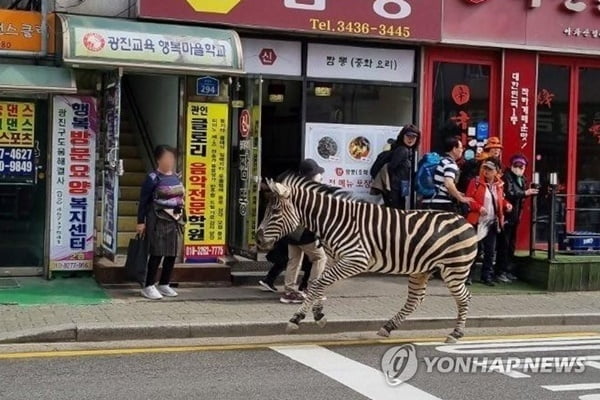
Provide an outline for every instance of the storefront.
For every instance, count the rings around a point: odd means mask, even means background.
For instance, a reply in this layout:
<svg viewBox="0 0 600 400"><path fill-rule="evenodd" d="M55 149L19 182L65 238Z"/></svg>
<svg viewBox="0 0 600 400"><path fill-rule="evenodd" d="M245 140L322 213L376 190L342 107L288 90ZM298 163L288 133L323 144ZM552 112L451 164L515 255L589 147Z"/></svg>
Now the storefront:
<svg viewBox="0 0 600 400"><path fill-rule="evenodd" d="M325 179L329 183L359 191L368 191L370 183L369 169L374 159L391 138L396 138L401 126L419 120L421 53L417 43L440 41L440 26L430 21L441 19L441 3L425 6L411 0L380 0L349 8L341 1L325 0L306 1L286 0L251 1L247 0L198 2L182 0L173 1L167 10L159 0L143 0L138 3L140 18L171 20L236 27L242 38L246 77L234 83L232 98L232 152L230 173L228 243L231 253L256 258L256 252L253 242L253 233L261 213L258 185L260 176L274 177L287 170L296 168L302 158L309 157L318 161L326 170Z"/></svg>
<svg viewBox="0 0 600 400"><path fill-rule="evenodd" d="M566 225L567 230L600 231L600 213L589 209L599 207L595 202L576 195L596 193L600 190L600 169L597 162L598 154L600 111L594 94L600 78L600 62L596 59L600 51L597 4L591 0L546 2L525 0L509 4L493 1L455 1L445 0L442 27L442 42L448 46L428 47L425 51L424 108L423 123L426 131L431 131L431 138L425 142L427 149L438 149L445 123L454 122L461 126L468 157L473 157L483 146L489 136L501 136L504 145L503 158L505 164L514 153L523 153L531 161L527 173L529 179L537 172L543 187L547 185L550 172L558 172L560 192L568 195L558 215ZM519 234L519 247L524 249L528 247L530 210L527 206ZM543 191L538 198L538 217L547 218L549 212ZM542 226L537 232L537 240L543 242L547 237L547 230Z"/></svg>
<svg viewBox="0 0 600 400"><path fill-rule="evenodd" d="M47 261L47 249L49 237L48 222L51 210L47 195L50 188L48 177L51 164L48 155L51 128L48 123L52 94L67 94L76 92L75 78L71 70L43 65L48 63L38 61L35 66L33 59L46 56L48 44L44 39L45 21L39 12L0 10L0 19L3 28L0 40L0 273L5 276L43 275Z"/></svg>

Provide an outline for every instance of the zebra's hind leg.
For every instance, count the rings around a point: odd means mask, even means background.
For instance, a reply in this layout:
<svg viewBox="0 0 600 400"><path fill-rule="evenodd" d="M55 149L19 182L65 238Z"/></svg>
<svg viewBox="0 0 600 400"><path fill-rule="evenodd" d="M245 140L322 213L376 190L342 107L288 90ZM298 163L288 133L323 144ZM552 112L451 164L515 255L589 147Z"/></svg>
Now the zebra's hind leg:
<svg viewBox="0 0 600 400"><path fill-rule="evenodd" d="M325 327L327 320L323 312L323 304L321 299L317 299L313 305L312 310L314 319L317 325L321 328Z"/></svg>
<svg viewBox="0 0 600 400"><path fill-rule="evenodd" d="M377 334L383 337L389 337L391 330L398 329L400 325L421 303L425 295L428 282L431 272L419 273L410 275L409 277L408 296L406 302L400 311L380 328Z"/></svg>
<svg viewBox="0 0 600 400"><path fill-rule="evenodd" d="M470 268L442 268L442 276L450 292L454 298L458 308L457 324L454 330L447 336L446 343L455 343L463 337L468 313L469 303L471 299L471 295L465 283L469 275Z"/></svg>

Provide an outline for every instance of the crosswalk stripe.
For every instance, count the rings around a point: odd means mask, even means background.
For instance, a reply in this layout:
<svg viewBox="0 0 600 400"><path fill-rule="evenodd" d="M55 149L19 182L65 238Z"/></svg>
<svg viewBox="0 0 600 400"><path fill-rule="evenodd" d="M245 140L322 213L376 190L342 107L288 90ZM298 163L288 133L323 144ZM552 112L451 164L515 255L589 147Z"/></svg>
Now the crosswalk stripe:
<svg viewBox="0 0 600 400"><path fill-rule="evenodd" d="M582 384L578 384L558 385L554 385L542 386L542 388L552 391L556 392L573 391L596 390L600 389L600 383L586 383Z"/></svg>
<svg viewBox="0 0 600 400"><path fill-rule="evenodd" d="M557 351L567 350L571 351L580 350L587 350L600 349L600 339L587 339L585 340L571 340L549 341L542 341L526 343L520 342L495 343L475 344L445 345L436 347L436 350L447 353L458 354L482 354L501 353L524 352L534 352Z"/></svg>
<svg viewBox="0 0 600 400"><path fill-rule="evenodd" d="M346 386L369 399L378 400L396 400L402 398L413 400L441 400L439 398L406 383L393 387L386 383L382 372L319 346L309 345L290 347L271 347L271 349L293 360L309 367Z"/></svg>

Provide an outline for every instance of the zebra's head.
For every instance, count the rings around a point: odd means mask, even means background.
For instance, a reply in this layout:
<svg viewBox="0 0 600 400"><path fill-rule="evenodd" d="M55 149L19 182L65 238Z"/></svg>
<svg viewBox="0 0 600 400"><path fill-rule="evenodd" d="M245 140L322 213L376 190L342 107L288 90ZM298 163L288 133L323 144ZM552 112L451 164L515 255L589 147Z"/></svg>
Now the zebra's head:
<svg viewBox="0 0 600 400"><path fill-rule="evenodd" d="M270 250L277 241L298 229L300 225L300 216L291 199L292 190L288 186L271 180L267 180L267 184L270 191L269 198L269 202L262 220L256 232L256 242L259 249L263 251Z"/></svg>

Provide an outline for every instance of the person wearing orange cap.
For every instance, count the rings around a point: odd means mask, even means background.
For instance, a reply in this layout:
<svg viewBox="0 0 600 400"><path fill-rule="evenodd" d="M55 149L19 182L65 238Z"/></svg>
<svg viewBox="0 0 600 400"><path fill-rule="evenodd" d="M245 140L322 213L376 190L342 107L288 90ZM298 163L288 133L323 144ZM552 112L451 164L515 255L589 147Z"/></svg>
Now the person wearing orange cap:
<svg viewBox="0 0 600 400"><path fill-rule="evenodd" d="M499 159L501 158L501 154L502 152L503 146L499 138L497 137L489 137L488 141L484 147L484 153L487 153L487 157L483 157L483 153L482 155L482 159L488 158L489 157L493 157Z"/></svg>

